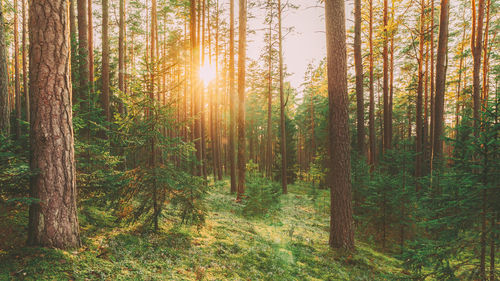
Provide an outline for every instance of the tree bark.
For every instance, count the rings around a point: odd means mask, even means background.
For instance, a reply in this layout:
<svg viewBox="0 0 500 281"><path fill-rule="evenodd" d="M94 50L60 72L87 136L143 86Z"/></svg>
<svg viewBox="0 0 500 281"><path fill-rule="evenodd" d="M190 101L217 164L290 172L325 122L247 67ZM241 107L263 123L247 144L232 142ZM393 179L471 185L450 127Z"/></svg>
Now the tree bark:
<svg viewBox="0 0 500 281"><path fill-rule="evenodd" d="M118 51L118 89L122 94L125 90L125 82L124 78L125 72L125 48L124 44L125 38L125 0L119 0L119 28ZM123 112L123 105L120 101L118 105L118 110L121 115ZM147 50L146 55L147 57Z"/></svg>
<svg viewBox="0 0 500 281"><path fill-rule="evenodd" d="M373 0L369 0L369 62L369 90L370 94L369 101L370 101L369 106L369 157L370 171L373 171L376 160L376 143L375 120L375 111L374 88L374 79L373 74L374 70L373 55Z"/></svg>
<svg viewBox="0 0 500 281"><path fill-rule="evenodd" d="M23 19L22 24L22 54L23 88L23 94L25 98L26 119L27 123L30 123L30 113L29 104L28 77L27 55L27 46L26 41L28 29L27 31L27 21L26 4L26 0L22 0L22 15Z"/></svg>
<svg viewBox="0 0 500 281"><path fill-rule="evenodd" d="M279 32L279 64L280 86L280 111L281 145L280 143L282 158L281 156L282 163L281 172L282 190L283 194L287 194L287 156L286 149L287 145L286 138L285 110L284 93L284 75L283 66L282 35L282 11L281 0L278 0L278 10Z"/></svg>
<svg viewBox="0 0 500 281"><path fill-rule="evenodd" d="M444 116L444 98L446 87L446 60L448 44L448 33L449 11L449 4L448 0L441 0L441 6L440 23L437 55L436 64L436 81L435 79L436 86L435 99L434 104L435 108L434 115L435 113L434 136L434 149L432 157L433 162L441 160L443 153L443 138Z"/></svg>
<svg viewBox="0 0 500 281"><path fill-rule="evenodd" d="M16 118L15 125L16 123L15 129L15 133L16 139L19 139L21 134L21 118L22 120L21 110L22 106L21 105L20 77L19 64L19 56L18 52L19 50L18 17L18 0L14 0L14 30L13 34L14 36L14 42L13 59L15 75L14 81L15 99L15 106Z"/></svg>
<svg viewBox="0 0 500 281"><path fill-rule="evenodd" d="M355 20L354 55L355 61L356 83L357 116L357 145L358 151L361 155L365 155L365 137L364 114L364 98L363 79L364 81L363 72L363 67L361 45L361 0L355 0L354 8L355 10Z"/></svg>
<svg viewBox="0 0 500 281"><path fill-rule="evenodd" d="M424 54L425 26L425 0L422 0L420 4L421 5L420 22L419 46L418 69L417 101L416 104L416 135L415 176L418 180L422 175L423 157L423 119L422 115L423 111L422 107L423 105L423 90L424 76L423 72ZM419 192L421 188L420 184L417 181L416 186L416 191Z"/></svg>
<svg viewBox="0 0 500 281"><path fill-rule="evenodd" d="M4 12L3 5L3 1L0 1L0 134L6 135L10 134L10 100L8 88L9 79L8 75L7 60L7 48L5 38L5 28L3 12Z"/></svg>
<svg viewBox="0 0 500 281"><path fill-rule="evenodd" d="M391 148L392 137L390 134L390 124L393 120L390 120L390 112L389 89L389 80L388 67L389 69L388 52L388 0L384 0L383 15L384 34L383 49L383 104L384 108L383 115L384 120L383 133L383 143L384 153Z"/></svg>
<svg viewBox="0 0 500 281"><path fill-rule="evenodd" d="M346 38L344 1L340 0L326 0L325 4L326 16L327 57L328 69L329 122L330 172L330 179L335 180L335 184L331 186L331 203L330 238L329 243L332 248L341 248L347 250L354 250L354 235L351 200L350 147L348 120L347 75Z"/></svg>
<svg viewBox="0 0 500 281"><path fill-rule="evenodd" d="M268 178L272 179L272 118L272 25L273 15L272 2L269 0L268 4L270 11L269 15L269 19L268 56L268 91L267 126L267 131L266 154L266 161L265 159L266 167L266 174Z"/></svg>
<svg viewBox="0 0 500 281"><path fill-rule="evenodd" d="M79 88L79 95L74 97L84 100L88 98L87 96L89 83L89 61L88 38L88 19L87 4L88 0L77 0L78 8L77 6L78 28L78 34L79 42L78 46L79 56ZM75 102L78 100L72 100Z"/></svg>
<svg viewBox="0 0 500 281"><path fill-rule="evenodd" d="M38 203L33 203L30 207L28 241L29 245L36 245L66 249L80 246L76 201L76 174L75 170L71 94L72 89L70 75L70 51L68 1L64 0L41 1L37 0L30 0L30 11L29 28L31 32L30 41L30 106L32 113L30 137L31 150L30 167L32 171L36 171L31 180L31 197L39 199Z"/></svg>
<svg viewBox="0 0 500 281"><path fill-rule="evenodd" d="M234 0L230 0L230 27L229 50L229 103L230 111L229 134L229 151L228 151L230 171L230 189L231 193L236 193L237 191L236 173L235 150L235 136L236 118L235 105L236 101L235 84L235 64L234 41Z"/></svg>
<svg viewBox="0 0 500 281"><path fill-rule="evenodd" d="M90 91L93 91L94 87L93 82L94 84L94 57L93 36L93 25L92 14L93 10L92 9L92 0L88 0L88 39L89 61L89 87Z"/></svg>
<svg viewBox="0 0 500 281"><path fill-rule="evenodd" d="M102 83L101 104L103 111L107 121L110 122L111 120L110 105L109 106L110 98L110 57L109 34L109 0L102 0L102 63Z"/></svg>
<svg viewBox="0 0 500 281"><path fill-rule="evenodd" d="M477 13L477 22L476 19L476 9L475 0L472 0L473 19L472 26L471 49L473 57L473 111L474 127L474 131L476 138L479 134L479 129L480 119L479 113L481 105L480 95L481 95L480 75L481 67L481 56L483 40L482 41L483 31L483 27L485 4L484 0L479 0L478 4Z"/></svg>
<svg viewBox="0 0 500 281"><path fill-rule="evenodd" d="M239 0L239 43L238 49L239 53L238 60L238 130L238 188L237 200L240 200L244 194L245 190L245 181L246 163L245 154L246 146L245 144L246 140L245 133L245 92L246 58L246 37L247 15L247 0Z"/></svg>

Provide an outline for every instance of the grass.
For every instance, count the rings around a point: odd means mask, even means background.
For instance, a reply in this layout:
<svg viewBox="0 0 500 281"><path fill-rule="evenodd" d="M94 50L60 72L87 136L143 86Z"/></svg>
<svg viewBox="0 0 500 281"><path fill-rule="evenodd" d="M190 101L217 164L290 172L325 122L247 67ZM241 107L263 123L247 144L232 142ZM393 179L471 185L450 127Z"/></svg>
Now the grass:
<svg viewBox="0 0 500 281"><path fill-rule="evenodd" d="M327 244L329 218L321 202L322 193L312 196L304 186L292 185L287 195L282 195L280 209L265 216L257 217L243 217L243 207L234 201L234 196L228 193L227 183L211 189L207 199L208 212L205 226L200 228L181 226L176 223L177 218L166 217L159 233L141 233L133 226L117 227L114 218L109 213L94 207L84 207L80 212L80 218L83 247L70 251L23 247L22 242L25 238L20 235L10 243L0 244L0 280L394 280L404 277L399 261L374 250L358 240L356 252L351 255L330 250ZM26 209L16 210L16 215L1 217L4 222L8 221L12 233L25 233Z"/></svg>

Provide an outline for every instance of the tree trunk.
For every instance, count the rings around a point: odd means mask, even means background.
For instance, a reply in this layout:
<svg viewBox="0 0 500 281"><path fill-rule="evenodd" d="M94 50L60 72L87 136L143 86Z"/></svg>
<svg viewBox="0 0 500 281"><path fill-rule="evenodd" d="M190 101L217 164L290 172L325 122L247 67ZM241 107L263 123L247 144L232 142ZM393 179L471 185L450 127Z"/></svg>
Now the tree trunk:
<svg viewBox="0 0 500 281"><path fill-rule="evenodd" d="M338 0L327 0L325 3L326 17L327 54L328 70L329 121L330 173L331 180L335 179L335 184L331 186L331 203L330 238L329 243L331 247L352 250L354 249L354 234L351 201L350 148L348 120L347 75L346 38L344 1Z"/></svg>
<svg viewBox="0 0 500 281"><path fill-rule="evenodd" d="M26 120L28 124L30 121L30 115L29 102L28 79L27 59L26 54L28 53L26 41L28 29L27 31L27 21L26 4L26 0L22 0L22 15L23 19L22 24L22 57L23 79L23 93L25 98Z"/></svg>
<svg viewBox="0 0 500 281"><path fill-rule="evenodd" d="M239 53L238 60L238 133L238 189L237 200L241 200L242 197L245 191L245 175L246 165L245 152L246 148L245 141L246 143L245 130L245 95L246 49L246 38L247 16L247 0L239 0L239 45L238 49Z"/></svg>
<svg viewBox="0 0 500 281"><path fill-rule="evenodd" d="M425 26L425 0L422 0L420 4L421 5L420 22L419 47L418 70L417 100L416 105L416 137L415 176L418 180L422 175L423 157L423 120L422 116L423 110L422 108L423 104L423 88L424 76L423 72L424 54ZM416 186L416 191L419 192L421 188L420 184L417 181Z"/></svg>
<svg viewBox="0 0 500 281"><path fill-rule="evenodd" d="M30 167L32 171L37 171L31 180L31 197L41 200L30 207L28 241L29 245L36 245L66 249L80 246L76 201L76 173L75 169L71 95L72 89L70 75L70 53L68 1L62 0L42 1L30 0L30 11L29 28L31 32L30 41L30 96L32 115L30 136L31 152Z"/></svg>
<svg viewBox="0 0 500 281"><path fill-rule="evenodd" d="M94 87L93 82L94 84L94 57L93 36L93 28L92 11L93 13L92 4L92 0L88 0L88 38L89 60L89 87L90 91L93 91Z"/></svg>
<svg viewBox="0 0 500 281"><path fill-rule="evenodd" d="M110 98L110 57L109 34L109 0L102 0L102 83L101 104L105 116L107 121L110 122L111 120L110 105L109 106Z"/></svg>
<svg viewBox="0 0 500 281"><path fill-rule="evenodd" d="M280 143L282 158L281 156L282 163L281 172L282 190L283 194L287 194L287 156L286 149L287 145L286 140L286 133L285 114L284 89L284 75L283 66L282 35L282 11L281 0L278 0L278 10L279 32L279 64L280 86L280 111L281 145Z"/></svg>
<svg viewBox="0 0 500 281"><path fill-rule="evenodd" d="M235 105L236 101L235 84L235 67L234 38L234 0L230 0L230 27L229 50L229 93L230 113L229 136L229 151L228 151L230 171L230 187L231 193L236 193L237 191L236 173L235 150L235 136L236 118Z"/></svg>
<svg viewBox="0 0 500 281"><path fill-rule="evenodd" d="M118 51L118 89L122 94L125 90L124 74L125 70L124 68L125 66L125 50L124 46L125 36L125 0L119 0L119 28ZM118 110L121 115L123 112L123 105L120 101L118 105Z"/></svg>
<svg viewBox="0 0 500 281"><path fill-rule="evenodd" d="M355 0L354 8L355 10L354 52L355 63L356 81L356 88L357 110L357 145L358 151L361 155L365 155L365 149L364 140L365 136L364 117L364 112L363 73L362 53L361 48L361 0Z"/></svg>
<svg viewBox="0 0 500 281"><path fill-rule="evenodd" d="M477 18L476 22L476 9L475 0L472 0L472 16L473 14L472 23L472 35L471 40L472 44L471 49L473 57L473 111L474 127L474 131L476 138L479 134L479 129L480 119L479 113L481 105L480 97L481 91L480 79L481 63L481 56L483 40L482 41L483 31L483 24L484 16L485 4L484 0L479 0L478 5Z"/></svg>
<svg viewBox="0 0 500 281"><path fill-rule="evenodd" d="M369 89L370 94L369 113L369 157L370 171L373 171L376 160L376 143L375 120L375 111L374 88L374 80L373 73L374 75L373 50L373 0L369 0L369 55L370 64L369 65L369 78L370 82Z"/></svg>
<svg viewBox="0 0 500 281"><path fill-rule="evenodd" d="M14 0L14 35L14 41L13 60L15 71L14 85L15 93L15 104L16 118L15 125L16 123L15 129L16 129L15 133L16 139L19 139L21 132L21 121L22 117L21 112L21 99L20 82L19 61L19 57L18 50L19 52L18 18L18 0Z"/></svg>
<svg viewBox="0 0 500 281"><path fill-rule="evenodd" d="M383 132L383 143L384 155L387 150L391 149L391 143L392 137L390 134L390 124L393 120L390 120L390 113L389 90L389 80L388 67L389 69L388 52L388 0L384 0L383 15L384 34L383 49L383 105L384 109L383 114L384 121Z"/></svg>
<svg viewBox="0 0 500 281"><path fill-rule="evenodd" d="M5 38L5 27L3 13L4 12L3 5L3 1L0 1L0 134L6 135L10 134L10 100L8 88L9 79L8 75L7 60L7 48Z"/></svg>
<svg viewBox="0 0 500 281"><path fill-rule="evenodd" d="M269 21L268 56L269 56L268 61L268 97L267 120L266 159L265 162L266 163L266 167L265 171L268 178L272 179L272 162L273 164L272 155L272 25L273 15L272 2L269 0L268 5L270 10L269 17L270 17Z"/></svg>
<svg viewBox="0 0 500 281"><path fill-rule="evenodd" d="M73 101L75 102L79 99L78 98L83 100L87 99L87 92L89 84L89 66L88 33L88 21L87 4L88 0L77 0L78 8L77 6L78 14L78 34L79 42L78 46L79 54L79 88L80 86L78 96L73 97L78 99Z"/></svg>
<svg viewBox="0 0 500 281"><path fill-rule="evenodd" d="M448 43L448 33L449 11L449 4L448 0L441 0L441 6L440 23L437 55L436 64L436 88L434 105L435 107L434 113L435 117L434 132L434 149L432 157L433 162L441 160L443 153L443 138L444 116L444 98L446 87L446 62Z"/></svg>

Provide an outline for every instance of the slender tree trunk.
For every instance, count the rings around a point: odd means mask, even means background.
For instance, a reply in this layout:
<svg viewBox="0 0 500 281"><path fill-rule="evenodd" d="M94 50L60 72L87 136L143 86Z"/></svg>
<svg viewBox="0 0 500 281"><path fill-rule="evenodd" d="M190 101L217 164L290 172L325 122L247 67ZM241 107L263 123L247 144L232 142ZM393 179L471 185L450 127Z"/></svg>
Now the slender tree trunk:
<svg viewBox="0 0 500 281"><path fill-rule="evenodd" d="M355 10L355 27L354 50L355 65L356 77L356 88L357 110L357 145L358 151L361 155L365 155L365 136L364 113L364 106L363 71L362 55L361 46L361 0L355 0L354 8Z"/></svg>
<svg viewBox="0 0 500 281"><path fill-rule="evenodd" d="M370 149L369 157L370 171L373 171L376 160L376 143L375 120L375 111L374 88L374 78L373 48L373 0L369 0L369 58L370 62L369 67L369 78L370 82L369 89L370 93L369 116L369 151Z"/></svg>
<svg viewBox="0 0 500 281"><path fill-rule="evenodd" d="M329 243L332 248L341 248L347 250L354 250L354 232L352 215L351 196L350 150L348 119L347 76L346 38L344 1L338 0L326 0L325 4L326 16L327 55L328 69L329 122L330 172L331 180L335 179L335 184L331 186L331 203L330 238Z"/></svg>
<svg viewBox="0 0 500 281"><path fill-rule="evenodd" d="M93 91L94 87L94 56L93 37L93 22L92 11L93 13L92 2L94 0L88 0L88 36L89 64L89 87L90 91Z"/></svg>
<svg viewBox="0 0 500 281"><path fill-rule="evenodd" d="M286 138L285 110L284 91L284 79L283 62L282 39L283 39L282 32L282 12L283 8L281 5L281 0L278 0L278 10L279 32L279 62L280 84L280 104L281 142L280 146L281 148L281 154L282 165L281 169L282 185L282 190L283 194L287 194L287 156L286 149L287 145Z"/></svg>
<svg viewBox="0 0 500 281"><path fill-rule="evenodd" d="M440 161L443 154L443 138L444 116L444 98L446 87L446 60L448 44L448 33L449 11L449 4L448 0L441 0L441 6L440 23L437 55L436 64L436 81L435 103L434 101L435 108L434 115L435 113L434 136L434 148L432 158L433 162Z"/></svg>
<svg viewBox="0 0 500 281"><path fill-rule="evenodd" d="M230 113L229 136L229 151L228 151L230 171L230 187L231 193L237 193L236 171L235 150L235 136L236 118L235 105L236 101L235 84L235 65L234 42L234 0L230 0L230 27L229 50L229 93Z"/></svg>
<svg viewBox="0 0 500 281"><path fill-rule="evenodd" d="M111 120L110 105L109 106L110 98L110 57L109 34L109 0L102 0L102 63L102 83L101 104L105 116L107 121L110 122Z"/></svg>
<svg viewBox="0 0 500 281"><path fill-rule="evenodd" d="M10 134L10 100L8 88L9 79L8 75L7 60L7 49L5 37L5 32L3 1L0 1L0 134L6 135Z"/></svg>
<svg viewBox="0 0 500 281"><path fill-rule="evenodd" d="M421 0L420 28L419 41L418 75L417 95L416 112L416 137L415 176L418 180L422 175L423 163L423 120L422 116L423 110L422 108L423 104L423 91L424 75L423 71L424 55L425 21L425 0ZM416 187L416 191L419 192L422 186L417 182Z"/></svg>
<svg viewBox="0 0 500 281"><path fill-rule="evenodd" d="M87 93L88 88L89 84L89 61L88 38L88 17L87 6L88 0L77 0L78 8L77 6L78 22L78 34L79 42L78 46L79 56L79 78L80 82L79 87L79 93L75 98L84 100L88 98Z"/></svg>
<svg viewBox="0 0 500 281"><path fill-rule="evenodd" d="M485 4L485 0L479 0L478 5L476 18L476 1L472 0L472 4L473 16L472 31L472 35L471 40L472 44L471 48L473 57L473 107L474 129L475 134L476 138L479 135L480 117L479 113L481 105L480 95L481 93L480 77L481 65L481 56L483 40L482 41L483 31L483 27Z"/></svg>
<svg viewBox="0 0 500 281"><path fill-rule="evenodd" d="M28 124L30 121L29 96L28 85L28 78L27 59L26 55L28 51L26 41L28 29L27 31L27 21L26 4L26 0L22 0L22 15L23 19L22 24L22 57L23 79L23 93L25 98L26 120Z"/></svg>
<svg viewBox="0 0 500 281"><path fill-rule="evenodd" d="M272 2L269 0L268 5L270 10L269 17L270 15L269 24L269 31L268 61L268 97L267 120L267 134L266 159L265 164L266 162L265 168L267 177L272 179L272 162L273 164L272 157L272 31L273 15Z"/></svg>
<svg viewBox="0 0 500 281"><path fill-rule="evenodd" d="M18 0L14 0L14 35L14 41L13 60L15 71L14 85L15 93L15 104L16 118L15 125L16 123L15 129L16 129L15 133L16 139L19 139L21 132L21 121L22 117L21 112L21 99L20 82L19 59L19 45L18 22Z"/></svg>
<svg viewBox="0 0 500 281"><path fill-rule="evenodd" d="M76 201L76 174L75 170L73 132L71 100L70 57L70 51L68 1L62 0L44 1L30 0L30 13L29 28L31 32L30 41L30 86L32 118L31 122L30 139L31 156L30 167L32 171L39 171L32 176L31 183L31 197L41 200L30 207L28 241L29 245L36 245L66 249L80 246ZM57 68L61 71L51 71Z"/></svg>
<svg viewBox="0 0 500 281"><path fill-rule="evenodd" d="M237 200L240 200L244 194L245 190L245 175L246 165L245 152L246 148L245 141L246 143L245 130L245 92L246 58L246 38L247 16L247 0L239 0L239 45L238 49L239 53L238 60L238 133L238 189Z"/></svg>
<svg viewBox="0 0 500 281"><path fill-rule="evenodd" d="M125 68L125 48L124 44L125 38L125 0L119 0L119 28L118 51L118 89L122 94L125 90L125 84L124 79L125 71L124 66ZM120 114L123 114L123 105L120 101L118 105L118 110Z"/></svg>
<svg viewBox="0 0 500 281"><path fill-rule="evenodd" d="M383 15L384 34L383 49L383 104L384 108L383 115L384 120L383 133L383 143L384 155L387 150L391 149L391 144L392 136L390 136L390 124L393 120L390 120L390 113L389 90L389 77L388 70L389 66L388 55L388 40L389 36L388 25L388 0L384 0Z"/></svg>

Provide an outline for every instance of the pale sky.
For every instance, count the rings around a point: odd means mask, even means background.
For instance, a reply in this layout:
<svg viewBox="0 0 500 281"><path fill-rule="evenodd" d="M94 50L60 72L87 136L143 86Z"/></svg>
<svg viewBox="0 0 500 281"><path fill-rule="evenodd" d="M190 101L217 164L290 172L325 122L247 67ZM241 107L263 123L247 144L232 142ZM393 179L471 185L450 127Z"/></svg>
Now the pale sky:
<svg viewBox="0 0 500 281"><path fill-rule="evenodd" d="M288 70L292 75L287 79L295 89L299 89L304 80L305 73L309 63L313 62L317 63L326 56L326 50L324 12L324 5L315 0L288 0L293 4L298 6L298 9L286 11L283 20L283 27L294 27L294 31L284 38L283 47L284 64L288 66ZM263 47L264 30L260 30L255 33L248 36L248 56L253 59L258 59ZM255 7L252 12L256 18L248 19L248 26L253 27L262 27L264 12ZM352 3L346 2L346 26L352 25L352 14ZM234 13L237 15L237 5Z"/></svg>

